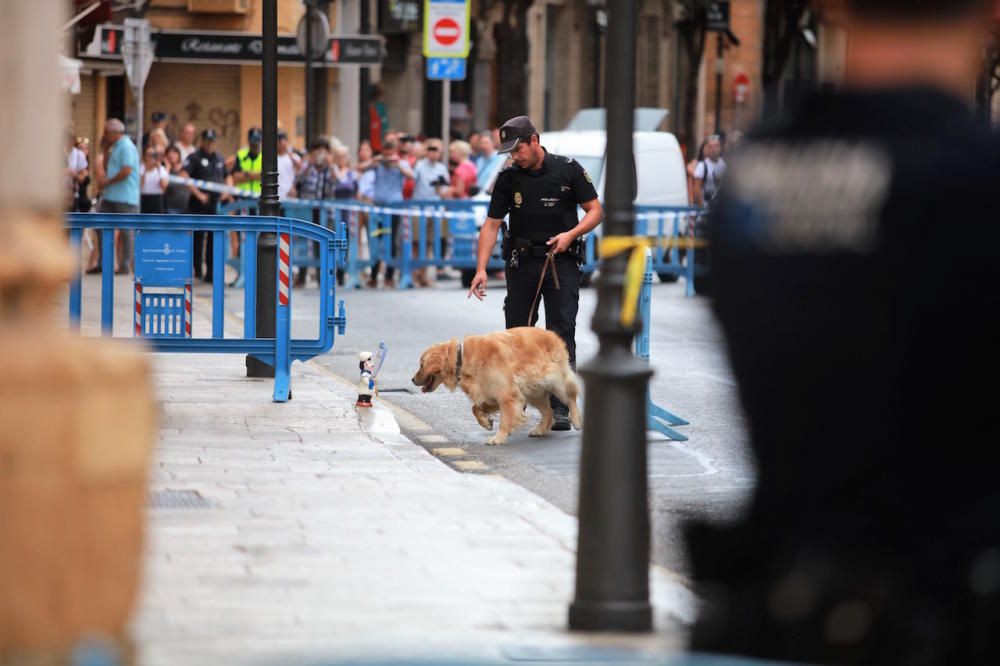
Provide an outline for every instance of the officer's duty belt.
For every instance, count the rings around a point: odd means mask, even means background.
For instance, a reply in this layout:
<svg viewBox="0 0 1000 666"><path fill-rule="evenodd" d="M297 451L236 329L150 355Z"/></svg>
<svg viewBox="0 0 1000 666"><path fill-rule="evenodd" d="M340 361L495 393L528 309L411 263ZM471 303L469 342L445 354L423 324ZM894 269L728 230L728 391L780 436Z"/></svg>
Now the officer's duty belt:
<svg viewBox="0 0 1000 666"><path fill-rule="evenodd" d="M550 248L545 242L535 242L523 239L514 239L512 242L512 249L517 252L520 257L543 257L549 252Z"/></svg>

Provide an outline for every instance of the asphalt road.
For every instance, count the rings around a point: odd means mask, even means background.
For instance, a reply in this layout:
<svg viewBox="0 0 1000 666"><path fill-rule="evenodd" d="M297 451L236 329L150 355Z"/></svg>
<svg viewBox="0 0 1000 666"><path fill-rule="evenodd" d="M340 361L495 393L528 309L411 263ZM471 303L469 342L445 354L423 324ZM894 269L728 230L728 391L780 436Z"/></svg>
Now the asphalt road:
<svg viewBox="0 0 1000 666"><path fill-rule="evenodd" d="M420 353L431 344L456 337L502 329L503 285L495 279L484 303L467 298L457 279L439 281L433 288L406 290L338 290L337 298L346 300L348 320L346 335L337 338L333 351L313 361L351 382L358 379L358 351L374 351L383 339L390 350L378 380L382 399L392 404L404 433L429 449L462 449L441 458L460 469L503 475L570 513L576 514L580 433L553 433L543 439L528 438L526 428L514 434L505 446L487 447L484 443L489 434L474 421L467 396L441 388L432 394L423 394L409 381L417 368ZM754 472L746 444L747 436L737 392L718 329L706 298L685 299L683 283L653 285L651 363L656 371L650 387L653 401L690 421L690 425L677 428L689 437L688 442L673 442L651 431L648 450L654 562L683 572L688 570L678 528L680 519L697 516L724 522L738 512L753 484ZM293 333L298 337L315 337L317 291L314 285L293 293ZM582 365L596 353L597 339L589 327L596 302L596 290L583 289L577 330L578 360ZM532 426L538 414L529 408Z"/></svg>

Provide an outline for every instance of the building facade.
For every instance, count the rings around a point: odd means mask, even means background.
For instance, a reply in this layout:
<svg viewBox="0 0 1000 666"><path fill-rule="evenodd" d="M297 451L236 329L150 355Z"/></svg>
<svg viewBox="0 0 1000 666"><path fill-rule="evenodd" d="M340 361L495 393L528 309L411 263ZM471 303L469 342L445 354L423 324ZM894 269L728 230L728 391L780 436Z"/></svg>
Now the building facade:
<svg viewBox="0 0 1000 666"><path fill-rule="evenodd" d="M152 112L165 112L169 118L168 134L174 137L185 123L193 123L199 131L209 128L216 130L219 151L229 156L245 144L247 130L261 122L261 65L250 62L232 60L232 48L238 41L262 35L261 2L254 0L150 0L142 15L154 32L165 31L174 36L173 43L184 37L183 51L169 61L159 59L152 64L144 88L144 127L148 127ZM109 22L96 26L90 39L78 45L76 57L81 60L80 93L71 97L71 121L77 135L97 139L107 117L122 118L133 134L137 109L121 55L122 33L115 29L128 16L116 13ZM305 68L301 62L281 62L278 71L278 121L297 147L305 147ZM318 132L327 132L337 100L333 98L339 67L317 68ZM291 39L304 10L301 0L278 0L278 31L286 42ZM336 14L331 12L331 24L336 22Z"/></svg>
<svg viewBox="0 0 1000 666"><path fill-rule="evenodd" d="M606 51L606 32L610 0L471 0L470 53L465 80L452 82L446 109L442 82L427 80L422 52L424 0L333 0L321 4L335 35L355 35L364 31L364 24L384 41L384 54L378 65L365 69L328 62L314 70L315 105L312 122L318 134L332 134L354 149L366 128L368 111L361 109L365 80L383 89L389 127L410 133L440 136L445 112L453 133L463 135L472 130L498 126L511 115L528 114L543 131L562 130L579 109L604 105L606 68L616 57ZM747 129L763 110L763 48L766 30L766 0L729 0L728 31L708 31L699 61L692 62L685 22L692 0L640 0L636 44L636 106L664 108L670 113L662 129L674 132L692 155L708 133ZM145 87L145 123L153 111L167 112L174 132L187 122L217 130L220 151L230 155L244 143L247 129L260 122L260 65L252 62L232 62L206 44L196 58L154 62ZM72 97L72 120L77 134L96 139L106 117L122 117L131 126L135 121L135 105L120 54L116 55L97 31L74 51L83 64L80 92ZM770 101L787 104L802 92L842 79L850 37L844 31L824 24L815 15L807 14L791 36L791 52ZM154 30L244 36L261 34L261 0L150 0L143 11ZM282 62L279 68L279 121L297 147L305 147L306 74L301 62ZM304 12L303 0L279 0L279 34L290 41ZM124 16L117 12L107 23L121 25Z"/></svg>

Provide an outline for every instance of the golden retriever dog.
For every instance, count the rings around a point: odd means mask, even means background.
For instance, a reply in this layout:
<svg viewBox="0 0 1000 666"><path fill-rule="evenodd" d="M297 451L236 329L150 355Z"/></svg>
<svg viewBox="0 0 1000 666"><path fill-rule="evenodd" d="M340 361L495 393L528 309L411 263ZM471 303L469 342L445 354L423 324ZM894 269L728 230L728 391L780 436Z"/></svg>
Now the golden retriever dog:
<svg viewBox="0 0 1000 666"><path fill-rule="evenodd" d="M519 327L503 331L451 340L433 345L421 354L419 370L411 380L426 393L432 392L442 385L453 391L460 387L472 401L472 412L479 424L492 431L494 413L499 412L498 432L487 441L488 445L504 444L512 432L526 420L524 409L527 403L541 412L541 421L529 434L533 437L544 436L553 424L553 411L549 402L550 394L569 406L571 424L579 431L581 423L577 402L579 388L569 363L567 350L562 340L554 332L534 327Z"/></svg>

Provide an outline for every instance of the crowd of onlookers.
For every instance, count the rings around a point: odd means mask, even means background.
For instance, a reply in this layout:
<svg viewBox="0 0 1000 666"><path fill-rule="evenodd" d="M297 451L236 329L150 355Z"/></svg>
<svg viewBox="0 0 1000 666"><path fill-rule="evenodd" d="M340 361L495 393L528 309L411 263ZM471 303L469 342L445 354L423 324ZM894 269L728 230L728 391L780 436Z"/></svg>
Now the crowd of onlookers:
<svg viewBox="0 0 1000 666"><path fill-rule="evenodd" d="M171 127L166 114L157 112L137 149L120 119L109 119L97 144L67 132L67 209L80 212L97 211L115 213L216 213L219 205L234 198L231 192L207 189L170 178L194 179L260 194L263 136L260 127L249 128L244 147L226 157L217 151L217 134L213 128L199 129L191 122ZM476 131L447 143L436 137L410 134L390 129L370 141L364 140L354 151L334 137L317 138L305 152L293 147L287 133L278 129L278 199L351 200L384 204L445 199L465 199L488 190L497 172L506 164L506 156L497 153L499 139L497 130ZM739 138L736 132L731 138L712 134L702 145L697 158L688 164L691 205L706 206L718 192L725 174L724 150L735 148ZM213 233L194 232L194 276L210 282L213 275ZM115 272L131 271L132 239L129 232L116 232ZM100 232L88 230L84 243L88 250L85 271L100 272ZM381 276L387 286L394 285L395 268L378 265L367 276L369 286L375 286ZM400 216L393 216L391 226L393 254L400 252ZM361 257L369 256L368 233L358 233ZM412 278L417 285L429 285L430 274L418 269ZM239 236L234 233L230 239L232 255L239 253ZM296 284L302 284L308 275L300 269ZM431 248L413 248L417 253L431 253Z"/></svg>
<svg viewBox="0 0 1000 666"><path fill-rule="evenodd" d="M105 124L103 135L95 146L89 139L67 132L67 209L78 212L143 213L216 213L219 203L233 199L233 193L194 186L171 178L194 179L260 194L263 132L257 126L248 130L246 145L228 158L216 151L217 133L210 127L201 131L191 122L172 129L166 113L152 113L152 124L142 137L141 146L137 148L120 120L112 119ZM411 200L465 199L486 190L506 159L496 151L499 141L496 130L478 131L446 143L442 139L389 130L372 141L362 141L355 153L333 136L315 139L305 152L293 147L286 132L278 130L278 199L296 198L314 200L349 199L390 204ZM196 232L194 239L194 275L212 281L213 234ZM131 238L129 232L116 232L115 271L124 274L131 270ZM90 249L84 270L90 273L101 272L101 233L89 230L84 243ZM394 247L398 247L398 218L392 220ZM391 266L384 271L386 284L393 284L394 272ZM429 283L421 271L413 275L418 285ZM379 274L373 269L369 283L374 285ZM233 236L233 251L238 252L238 237ZM300 284L306 271L299 271Z"/></svg>

